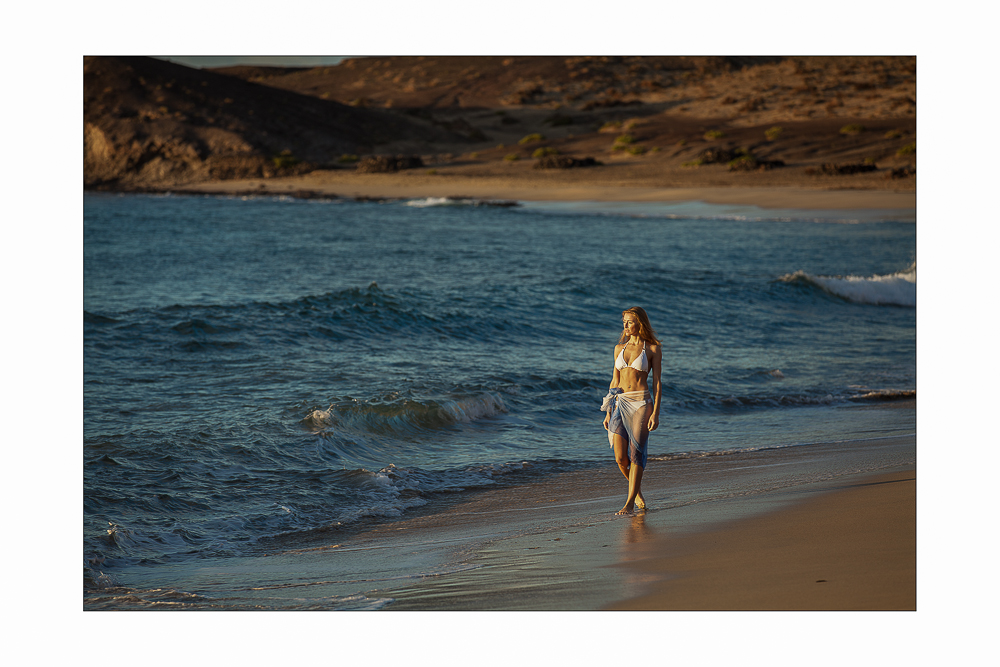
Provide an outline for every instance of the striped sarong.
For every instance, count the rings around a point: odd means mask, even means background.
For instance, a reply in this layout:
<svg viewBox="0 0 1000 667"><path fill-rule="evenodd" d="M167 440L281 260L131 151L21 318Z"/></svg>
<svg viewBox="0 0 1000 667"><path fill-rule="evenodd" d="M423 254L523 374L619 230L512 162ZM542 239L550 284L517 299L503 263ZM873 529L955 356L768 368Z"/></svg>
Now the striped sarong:
<svg viewBox="0 0 1000 667"><path fill-rule="evenodd" d="M618 388L613 388L604 398L602 410L611 413L608 431L609 440L612 450L614 446L614 435L619 435L629 442L629 459L645 469L647 461L648 427L648 419L646 405L653 403L649 391L639 391L625 392Z"/></svg>

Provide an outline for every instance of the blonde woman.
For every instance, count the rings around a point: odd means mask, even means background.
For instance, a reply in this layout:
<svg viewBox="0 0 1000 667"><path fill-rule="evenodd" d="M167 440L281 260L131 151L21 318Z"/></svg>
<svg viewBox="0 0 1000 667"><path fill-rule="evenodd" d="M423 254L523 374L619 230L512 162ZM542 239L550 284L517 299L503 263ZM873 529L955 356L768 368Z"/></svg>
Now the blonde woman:
<svg viewBox="0 0 1000 667"><path fill-rule="evenodd" d="M661 371L662 349L645 311L640 307L631 307L622 313L623 332L615 349L613 377L602 408L606 413L604 425L619 468L628 480L628 496L624 507L616 514L621 515L631 514L637 509L645 509L646 503L641 491L641 481L647 461L647 445L649 433L658 427L661 395Z"/></svg>

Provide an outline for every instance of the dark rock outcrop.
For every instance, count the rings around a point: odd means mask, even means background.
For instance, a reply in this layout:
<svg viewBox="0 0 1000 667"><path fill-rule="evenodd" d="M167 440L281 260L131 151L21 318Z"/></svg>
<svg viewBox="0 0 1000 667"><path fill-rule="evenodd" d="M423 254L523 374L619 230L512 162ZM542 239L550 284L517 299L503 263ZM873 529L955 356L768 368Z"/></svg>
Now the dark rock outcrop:
<svg viewBox="0 0 1000 667"><path fill-rule="evenodd" d="M887 179L898 179L914 177L916 174L916 168L907 165L906 167L896 168L890 170L886 172L885 177Z"/></svg>
<svg viewBox="0 0 1000 667"><path fill-rule="evenodd" d="M697 158L703 164L727 163L741 156L737 151L723 148L709 148L700 153Z"/></svg>
<svg viewBox="0 0 1000 667"><path fill-rule="evenodd" d="M765 171L780 167L784 167L785 163L781 160L765 160L752 155L744 155L729 162L729 171Z"/></svg>
<svg viewBox="0 0 1000 667"><path fill-rule="evenodd" d="M877 171L878 167L874 164L857 163L853 164L842 164L826 163L821 165L818 173L826 175L849 175L868 172ZM816 173L815 169L811 170L807 170L807 173Z"/></svg>
<svg viewBox="0 0 1000 667"><path fill-rule="evenodd" d="M587 157L580 159L567 156L547 155L538 159L532 168L539 169L563 169L581 167L598 166L604 164L592 157Z"/></svg>
<svg viewBox="0 0 1000 667"><path fill-rule="evenodd" d="M356 169L360 173L393 173L404 169L417 168L424 166L423 160L418 156L412 156L398 155L396 156L373 156L365 158L358 162Z"/></svg>

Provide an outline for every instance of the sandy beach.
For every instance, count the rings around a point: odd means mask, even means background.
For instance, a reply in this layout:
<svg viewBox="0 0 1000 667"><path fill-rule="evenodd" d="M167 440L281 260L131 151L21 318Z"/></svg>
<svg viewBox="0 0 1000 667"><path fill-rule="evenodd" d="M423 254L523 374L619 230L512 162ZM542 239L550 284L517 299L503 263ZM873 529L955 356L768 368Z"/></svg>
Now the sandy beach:
<svg viewBox="0 0 1000 667"><path fill-rule="evenodd" d="M644 595L608 606L612 610L916 610L916 471L911 471L865 478L784 509L763 516L730 523L674 541L661 540L645 546L650 555L627 565L630 569L663 578Z"/></svg>
<svg viewBox="0 0 1000 667"><path fill-rule="evenodd" d="M701 182L658 184L654 178L602 179L596 171L588 175L532 172L528 170L512 173L429 175L421 173L379 174L359 174L349 170L320 170L304 175L264 180L245 179L189 185L172 191L241 195L307 194L354 198L414 199L432 197L462 197L500 201L571 201L670 202L697 201L715 204L746 204L767 208L818 209L879 209L913 213L917 204L914 190L864 189L863 177L856 177L855 188L837 188L810 183L778 182L766 185L736 181L731 184L712 185Z"/></svg>
<svg viewBox="0 0 1000 667"><path fill-rule="evenodd" d="M823 464L840 469L845 459L862 463L892 452L905 458L912 452L912 437L827 448L817 447L810 453L765 451L721 463L703 461L651 463L644 488L651 509L627 518L613 516L622 481L613 469L563 475L557 481L509 491L487 492L424 525L422 520L395 525L393 530L431 530L438 539L464 525L467 536L455 539L469 544L472 527L504 526L504 534L464 561L470 569L438 575L389 592L396 601L388 609L719 610L916 610L916 467L903 463L889 473L838 474L821 483L796 484L795 475ZM780 471L782 481L763 492L761 480Z"/></svg>
<svg viewBox="0 0 1000 667"><path fill-rule="evenodd" d="M651 509L625 518L613 515L621 503L623 480L610 461L608 467L565 473L541 482L456 497L449 506L348 535L318 537L315 546L270 552L267 573L254 573L261 580L249 597L263 602L275 595L315 597L337 593L337 586L364 572L371 600L392 600L385 608L392 611L585 610L915 610L915 439L898 438L755 452L729 458L651 462L643 489ZM240 578L254 565L236 560L203 569L208 580ZM291 578L300 583L292 588L278 582Z"/></svg>

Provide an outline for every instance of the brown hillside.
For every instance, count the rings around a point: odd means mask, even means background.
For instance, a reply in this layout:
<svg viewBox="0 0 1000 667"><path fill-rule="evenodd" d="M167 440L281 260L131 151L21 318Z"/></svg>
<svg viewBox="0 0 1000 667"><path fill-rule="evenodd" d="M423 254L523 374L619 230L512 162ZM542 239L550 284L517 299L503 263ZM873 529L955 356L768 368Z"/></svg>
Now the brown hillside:
<svg viewBox="0 0 1000 667"><path fill-rule="evenodd" d="M314 169L354 169L341 155L418 155L437 175L489 178L525 173L527 180L543 177L531 167L544 156L553 164L604 164L571 170L558 177L583 182L638 178L661 184L747 185L773 183L826 188L863 187L913 191L915 179L916 59L912 57L378 57L350 59L331 67L293 68L243 66L201 71L150 58L85 58L85 185L111 188L164 187L225 179L292 175Z"/></svg>
<svg viewBox="0 0 1000 667"><path fill-rule="evenodd" d="M409 142L421 146L462 137L417 119L352 107L207 71L193 69L157 59L136 57L85 57L84 62L84 186L121 188L165 185L208 180L293 173L336 160L341 154L370 152L384 142Z"/></svg>
<svg viewBox="0 0 1000 667"><path fill-rule="evenodd" d="M914 115L916 62L914 57L703 57L662 56L504 57L377 57L348 59L335 66L298 69L240 67L217 70L271 86L348 104L389 108L490 109L518 107L586 111L626 106L654 106L656 110L702 117L740 119L743 124L822 117L890 118Z"/></svg>
<svg viewBox="0 0 1000 667"><path fill-rule="evenodd" d="M512 164L513 157L531 162L536 151L546 149L579 159L588 156L652 177L658 173L664 182L693 182L710 177L713 183L748 181L748 174L723 175L731 160L706 162L702 154L709 149L752 153L763 167L783 161L784 167L765 178L769 182L824 175L823 165L878 164L880 177L897 175L884 187L911 188L916 153L905 149L916 141L916 59L912 57L665 57L357 57L333 66L289 70L278 68L229 68L219 70L271 86L360 107L379 108L422 119L466 136L472 145L443 144L426 160L442 173L486 174L518 172L526 163ZM597 173L574 171L574 179L595 178ZM521 144L530 135L542 135L542 140Z"/></svg>

